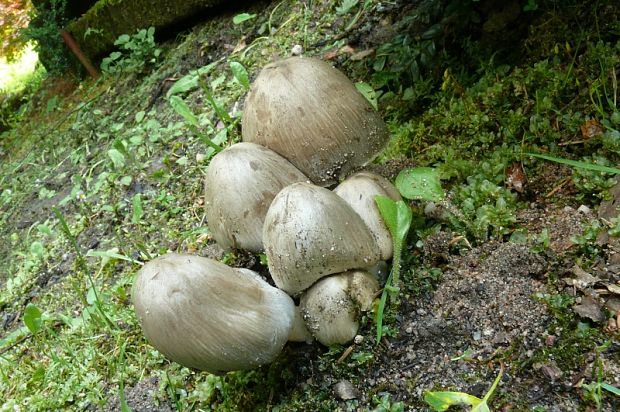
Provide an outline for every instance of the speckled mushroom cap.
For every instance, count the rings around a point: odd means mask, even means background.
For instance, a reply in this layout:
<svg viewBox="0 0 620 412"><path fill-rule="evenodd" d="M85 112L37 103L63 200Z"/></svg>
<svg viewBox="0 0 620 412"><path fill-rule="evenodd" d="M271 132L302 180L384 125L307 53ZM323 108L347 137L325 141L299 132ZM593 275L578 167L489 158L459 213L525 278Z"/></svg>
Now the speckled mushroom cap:
<svg viewBox="0 0 620 412"><path fill-rule="evenodd" d="M301 298L300 307L302 316L310 333L321 343L327 346L338 344L345 344L353 339L357 333L359 326L360 311L370 310L375 293L379 290L379 285L376 279L369 273L365 271L351 271L322 278L303 294Z"/></svg>
<svg viewBox="0 0 620 412"><path fill-rule="evenodd" d="M308 181L307 177L280 155L262 146L251 143L237 143L219 153L211 160L205 179L205 210L210 231L217 243L225 250L236 248L259 252L263 250L262 231L265 216L273 199L281 189L295 182Z"/></svg>
<svg viewBox="0 0 620 412"><path fill-rule="evenodd" d="M370 267L379 261L379 250L372 234L359 215L341 198L330 190L307 183L295 183L282 190L274 199L267 213L263 230L263 238L269 269L276 286L290 294L295 295L307 288L319 279L328 275L358 268Z"/></svg>
<svg viewBox="0 0 620 412"><path fill-rule="evenodd" d="M170 359L182 365L215 373L252 368L270 362L279 354L287 340L292 329L296 310L292 299L284 292L271 286L255 273L246 269L234 269L208 258L170 253L148 262L138 273L133 288L132 297L136 312L144 333L152 345Z"/></svg>
<svg viewBox="0 0 620 412"><path fill-rule="evenodd" d="M379 115L345 75L327 63L314 58L292 57L265 66L254 82L245 102L242 124L243 141L257 143L267 147L283 156L305 174L317 185L326 186L336 182L350 171L373 160L387 143L389 138L387 127Z"/></svg>

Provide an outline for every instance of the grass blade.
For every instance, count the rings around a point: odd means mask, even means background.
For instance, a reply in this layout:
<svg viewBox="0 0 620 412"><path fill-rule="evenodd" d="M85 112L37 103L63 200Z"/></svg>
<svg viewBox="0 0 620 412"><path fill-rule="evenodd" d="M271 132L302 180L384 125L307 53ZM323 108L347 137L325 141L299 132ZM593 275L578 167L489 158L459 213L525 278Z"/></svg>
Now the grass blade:
<svg viewBox="0 0 620 412"><path fill-rule="evenodd" d="M620 169L606 166L599 165L587 162L571 160L548 155L533 153L524 153L525 155L534 157L559 163L578 168L607 173L616 174L620 174Z"/></svg>

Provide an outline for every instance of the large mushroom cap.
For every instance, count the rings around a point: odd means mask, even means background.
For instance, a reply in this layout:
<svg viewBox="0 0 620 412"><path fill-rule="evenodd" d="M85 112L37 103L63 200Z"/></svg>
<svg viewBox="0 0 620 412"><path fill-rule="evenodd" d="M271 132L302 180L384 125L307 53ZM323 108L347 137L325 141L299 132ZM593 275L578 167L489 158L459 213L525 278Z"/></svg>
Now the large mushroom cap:
<svg viewBox="0 0 620 412"><path fill-rule="evenodd" d="M391 182L379 175L369 172L360 172L349 177L339 184L333 191L342 198L360 215L375 237L381 253L381 259L386 260L391 259L393 252L393 243L391 235L383 220L374 198L379 195L388 197L395 201L403 200L398 191Z"/></svg>
<svg viewBox="0 0 620 412"><path fill-rule="evenodd" d="M370 231L361 218L345 201L330 190L306 183L296 183L282 190L274 199L265 219L263 238L270 272L276 285L291 295L296 294L307 288L322 277L352 269L370 267L379 260L379 251L375 240Z"/></svg>
<svg viewBox="0 0 620 412"><path fill-rule="evenodd" d="M273 199L280 190L293 183L308 180L308 178L284 158L269 149L253 143L237 143L217 154L209 165L205 179L205 210L210 231L217 243L224 249L238 248L258 252L263 250L262 229L265 216Z"/></svg>
<svg viewBox="0 0 620 412"><path fill-rule="evenodd" d="M253 368L259 365L271 362L281 351L290 334L295 316L295 306L291 298L283 292L271 286L250 270L236 270L216 261L207 258L169 253L149 262L139 271L133 287L133 299L135 310L145 335L152 345L170 359L182 365L215 373Z"/></svg>
<svg viewBox="0 0 620 412"><path fill-rule="evenodd" d="M326 186L333 183L353 169L366 164L382 150L389 138L387 127L379 115L345 75L325 62L313 58L293 57L267 65L255 80L246 100L242 122L242 133L244 141L257 143L272 149L286 158L316 184Z"/></svg>

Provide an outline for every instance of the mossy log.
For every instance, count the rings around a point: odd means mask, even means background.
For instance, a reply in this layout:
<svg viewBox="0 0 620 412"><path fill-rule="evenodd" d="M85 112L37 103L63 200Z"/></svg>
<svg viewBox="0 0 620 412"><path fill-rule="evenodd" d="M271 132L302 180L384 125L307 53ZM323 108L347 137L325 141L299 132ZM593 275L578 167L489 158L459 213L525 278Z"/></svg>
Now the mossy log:
<svg viewBox="0 0 620 412"><path fill-rule="evenodd" d="M69 24L66 29L77 41L85 54L94 62L100 59L113 50L115 41L121 34L134 34L137 30L152 26L159 29L174 25L203 11L223 3L225 0L186 0L182 1L170 0L100 0L82 16Z"/></svg>

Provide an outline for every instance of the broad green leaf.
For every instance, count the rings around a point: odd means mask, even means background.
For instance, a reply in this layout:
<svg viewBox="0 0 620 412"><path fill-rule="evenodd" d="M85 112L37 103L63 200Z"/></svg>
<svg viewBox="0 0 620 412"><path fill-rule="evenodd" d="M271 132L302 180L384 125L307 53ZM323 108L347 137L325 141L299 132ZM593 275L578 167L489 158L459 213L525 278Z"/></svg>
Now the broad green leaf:
<svg viewBox="0 0 620 412"><path fill-rule="evenodd" d="M114 43L116 45L121 45L126 43L130 40L130 36L126 34L121 34Z"/></svg>
<svg viewBox="0 0 620 412"><path fill-rule="evenodd" d="M236 25L240 24L245 21L250 20L256 17L256 14L242 13L233 17L233 23Z"/></svg>
<svg viewBox="0 0 620 412"><path fill-rule="evenodd" d="M452 406L461 405L469 405L475 408L477 406L483 401L481 399L463 392L446 392L441 391L437 392L427 392L424 396L424 401L434 410L438 412L445 411Z"/></svg>
<svg viewBox="0 0 620 412"><path fill-rule="evenodd" d="M216 61L201 67L196 70L191 71L186 75L174 83L171 87L166 94L166 98L170 98L172 95L186 92L194 89L198 87L199 83L198 84L199 77L208 73L217 65L219 61Z"/></svg>
<svg viewBox="0 0 620 412"><path fill-rule="evenodd" d="M183 77L174 83L168 91L166 95L167 99L171 96L179 93L183 93L198 87L198 75L194 74L190 74Z"/></svg>
<svg viewBox="0 0 620 412"><path fill-rule="evenodd" d="M34 241L30 246L30 251L34 256L38 257L42 257L45 251L44 247L42 243L38 241Z"/></svg>
<svg viewBox="0 0 620 412"><path fill-rule="evenodd" d="M129 186L133 180L131 176L125 175L127 176L123 176L120 180L120 183L125 186Z"/></svg>
<svg viewBox="0 0 620 412"><path fill-rule="evenodd" d="M111 159L113 163L115 168L121 168L123 167L125 163L125 159L122 153L120 152L116 149L111 149L109 150L108 151L108 155Z"/></svg>
<svg viewBox="0 0 620 412"><path fill-rule="evenodd" d="M33 334L37 332L41 329L42 323L42 312L38 307L31 303L29 303L24 310L23 321L25 325Z"/></svg>
<svg viewBox="0 0 620 412"><path fill-rule="evenodd" d="M178 96L174 95L169 98L169 101L173 109L180 115L190 124L196 127L199 127L199 122L196 116L191 110L187 104Z"/></svg>
<svg viewBox="0 0 620 412"><path fill-rule="evenodd" d="M230 67L234 77L246 90L250 87L249 77L247 71L241 63L234 61L230 62Z"/></svg>
<svg viewBox="0 0 620 412"><path fill-rule="evenodd" d="M428 167L421 167L417 168L406 169L400 172L395 181L395 185L403 197L410 199L433 201L438 201L442 200L444 196L444 192L441 186L439 171L436 169Z"/></svg>
<svg viewBox="0 0 620 412"><path fill-rule="evenodd" d="M142 217L143 213L141 198L140 194L139 193L135 195L134 196L132 200L133 212L132 219L132 223L136 224L139 223Z"/></svg>
<svg viewBox="0 0 620 412"><path fill-rule="evenodd" d="M368 83L362 82L356 82L355 85L356 89L365 97L375 110L378 110L377 96L375 90Z"/></svg>
<svg viewBox="0 0 620 412"><path fill-rule="evenodd" d="M145 115L145 111L139 111L135 114L134 119L136 123L139 123L144 119Z"/></svg>
<svg viewBox="0 0 620 412"><path fill-rule="evenodd" d="M393 238L393 241L398 248L394 250L394 255L400 251L403 242L407 234L413 217L411 210L407 204L401 200L401 201L396 202L389 198L384 196L376 196L375 200L381 215Z"/></svg>
<svg viewBox="0 0 620 412"><path fill-rule="evenodd" d="M596 164L582 161L578 161L561 158L549 155L538 154L534 153L524 153L525 155L543 159L579 168L595 171L614 174L620 174L620 169L601 165Z"/></svg>

